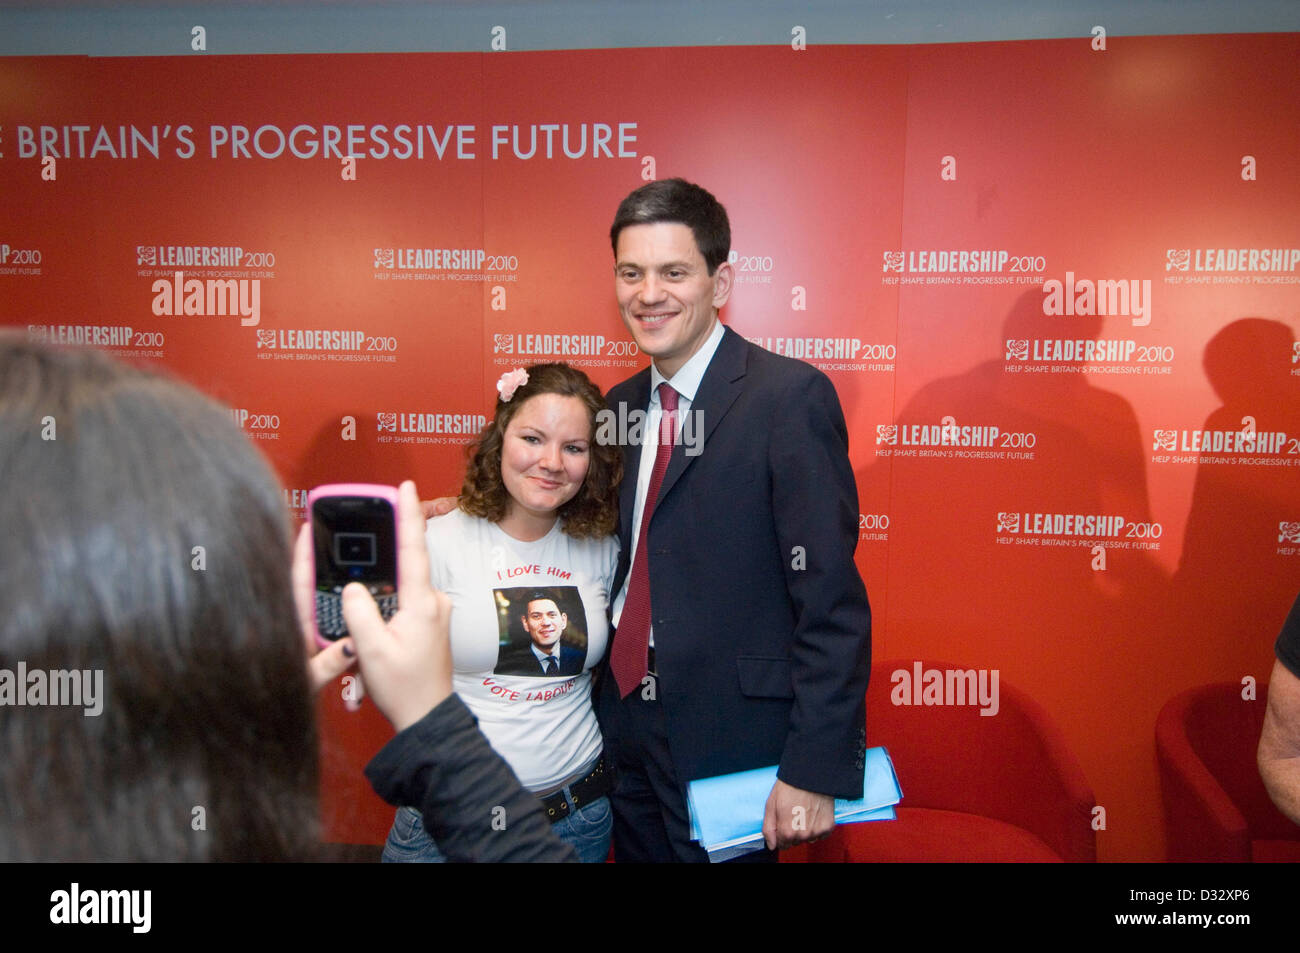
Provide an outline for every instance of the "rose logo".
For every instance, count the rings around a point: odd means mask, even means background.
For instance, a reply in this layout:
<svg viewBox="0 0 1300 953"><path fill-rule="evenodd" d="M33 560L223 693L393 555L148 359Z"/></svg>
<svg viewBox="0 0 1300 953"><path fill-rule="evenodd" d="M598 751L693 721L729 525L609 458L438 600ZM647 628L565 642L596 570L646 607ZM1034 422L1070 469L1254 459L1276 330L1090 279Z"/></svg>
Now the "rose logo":
<svg viewBox="0 0 1300 953"><path fill-rule="evenodd" d="M889 272L887 271L903 272L904 253L901 251L895 252L885 251L883 254L883 260L882 271Z"/></svg>
<svg viewBox="0 0 1300 953"><path fill-rule="evenodd" d="M1026 339L1008 339L1006 342L1006 360L1010 360L1027 361L1029 353L1029 341Z"/></svg>
<svg viewBox="0 0 1300 953"><path fill-rule="evenodd" d="M1160 451L1175 451L1177 448L1177 431L1173 430L1154 430L1153 450Z"/></svg>
<svg viewBox="0 0 1300 953"><path fill-rule="evenodd" d="M1185 272L1189 270L1190 256L1190 250L1186 249L1167 249L1166 271L1176 271Z"/></svg>
<svg viewBox="0 0 1300 953"><path fill-rule="evenodd" d="M374 248L374 267L390 269L394 268L394 250L391 248Z"/></svg>
<svg viewBox="0 0 1300 953"><path fill-rule="evenodd" d="M257 340L258 338L257 348L260 349L264 347L275 348L275 331L272 329L262 329L257 331Z"/></svg>
<svg viewBox="0 0 1300 953"><path fill-rule="evenodd" d="M397 426L397 416L395 412L389 413L382 412L377 414L377 425L379 431L385 431L396 432Z"/></svg>
<svg viewBox="0 0 1300 953"><path fill-rule="evenodd" d="M1020 523L1020 513L998 512L998 532L1015 533L1019 533Z"/></svg>
<svg viewBox="0 0 1300 953"><path fill-rule="evenodd" d="M876 445L882 444L893 445L897 444L897 425L877 425Z"/></svg>
<svg viewBox="0 0 1300 953"><path fill-rule="evenodd" d="M136 250L137 254L137 266L145 265L152 266L156 265L157 253L155 246L137 246Z"/></svg>
<svg viewBox="0 0 1300 953"><path fill-rule="evenodd" d="M513 353L513 336L508 333L503 334L494 334L493 353Z"/></svg>
<svg viewBox="0 0 1300 953"><path fill-rule="evenodd" d="M1300 521L1284 521L1279 523L1279 535L1278 542L1300 543Z"/></svg>

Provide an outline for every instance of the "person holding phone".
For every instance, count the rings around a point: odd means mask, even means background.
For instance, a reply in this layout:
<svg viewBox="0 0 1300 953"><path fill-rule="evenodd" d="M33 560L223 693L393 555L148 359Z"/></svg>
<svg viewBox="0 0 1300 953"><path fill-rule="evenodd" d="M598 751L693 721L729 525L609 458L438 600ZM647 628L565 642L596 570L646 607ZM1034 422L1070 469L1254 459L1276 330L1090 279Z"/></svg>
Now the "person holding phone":
<svg viewBox="0 0 1300 953"><path fill-rule="evenodd" d="M398 495L400 610L386 623L362 585L347 586L341 602L352 636L318 652L314 641L311 539L305 526L299 536L290 588L290 527L281 488L267 464L221 407L184 385L86 348L52 349L0 331L0 556L0 706L0 861L261 861L319 859L317 738L312 692L359 662L371 696L399 732L366 770L380 796L418 804L450 858L460 860L571 860L575 853L555 837L538 804L488 745L451 689L447 598L430 587L418 497L408 481ZM511 818L505 830L490 829L481 818L496 805Z"/></svg>
<svg viewBox="0 0 1300 953"><path fill-rule="evenodd" d="M607 408L600 391L582 372L563 364L541 364L502 375L493 418L479 436L455 510L428 522L427 539L433 584L452 599L451 637L455 690L478 720L480 729L544 806L556 834L588 862L602 862L608 855L612 822L601 734L591 703L591 671L603 658L608 637L607 609L618 553L616 499L622 472L621 449L595 440L597 416ZM400 808L382 854L386 862L440 861L442 845L425 830L419 810Z"/></svg>

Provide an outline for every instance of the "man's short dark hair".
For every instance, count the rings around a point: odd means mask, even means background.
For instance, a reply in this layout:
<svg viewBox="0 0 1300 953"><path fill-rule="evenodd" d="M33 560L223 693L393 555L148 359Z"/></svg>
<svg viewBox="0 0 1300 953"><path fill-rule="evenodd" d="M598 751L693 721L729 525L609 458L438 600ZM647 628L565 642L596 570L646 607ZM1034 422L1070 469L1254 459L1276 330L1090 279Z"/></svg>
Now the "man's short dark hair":
<svg viewBox="0 0 1300 953"><path fill-rule="evenodd" d="M618 238L623 229L632 225L662 223L684 224L691 229L696 243L706 263L710 276L730 253L730 227L726 210L710 192L679 177L648 183L629 194L620 204L610 231L611 245L616 257Z"/></svg>
<svg viewBox="0 0 1300 953"><path fill-rule="evenodd" d="M538 589L531 592L523 602L525 608L534 601L551 601L559 608L559 601L553 593Z"/></svg>

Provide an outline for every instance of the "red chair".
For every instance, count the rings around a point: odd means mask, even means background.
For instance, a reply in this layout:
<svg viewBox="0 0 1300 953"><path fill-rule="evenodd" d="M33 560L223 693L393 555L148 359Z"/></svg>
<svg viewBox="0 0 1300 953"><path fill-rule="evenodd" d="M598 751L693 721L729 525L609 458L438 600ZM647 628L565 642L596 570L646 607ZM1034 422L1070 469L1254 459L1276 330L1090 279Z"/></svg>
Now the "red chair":
<svg viewBox="0 0 1300 953"><path fill-rule="evenodd" d="M888 748L904 795L895 820L842 825L825 841L782 852L784 862L1095 862L1096 844L1091 812L1096 802L1088 782L1060 732L1044 710L1027 695L999 678L997 714L980 715L980 705L893 705L894 671L914 672L914 659L882 661L873 666L867 700L868 745ZM923 661L922 670L961 669L943 662Z"/></svg>
<svg viewBox="0 0 1300 953"><path fill-rule="evenodd" d="M1244 700L1240 683L1226 682L1194 687L1175 696L1161 708L1156 725L1156 742L1162 785L1167 836L1167 855L1169 861L1300 862L1300 828L1277 810L1267 795L1257 767L1256 754L1267 704L1267 684L1258 686L1256 700Z"/></svg>

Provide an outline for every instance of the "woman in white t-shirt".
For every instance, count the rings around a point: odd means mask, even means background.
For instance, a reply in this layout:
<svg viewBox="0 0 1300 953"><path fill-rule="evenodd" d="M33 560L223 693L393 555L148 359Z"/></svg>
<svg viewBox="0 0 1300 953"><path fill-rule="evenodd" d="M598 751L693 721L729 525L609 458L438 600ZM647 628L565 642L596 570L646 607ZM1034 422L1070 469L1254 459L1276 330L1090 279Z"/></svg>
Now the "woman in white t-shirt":
<svg viewBox="0 0 1300 953"><path fill-rule="evenodd" d="M608 799L609 776L601 760L601 735L591 703L591 671L601 660L608 640L607 607L617 556L617 489L623 472L620 447L595 441L596 415L607 407L599 390L582 372L563 364L544 364L502 375L494 418L480 434L455 511L429 521L427 535L433 585L452 598L451 635L455 690L478 719L480 729L528 788L543 801L557 834L590 863L605 860L613 821ZM386 862L439 861L443 857L424 829L418 810L400 807L382 855ZM484 825L509 825L484 803Z"/></svg>

